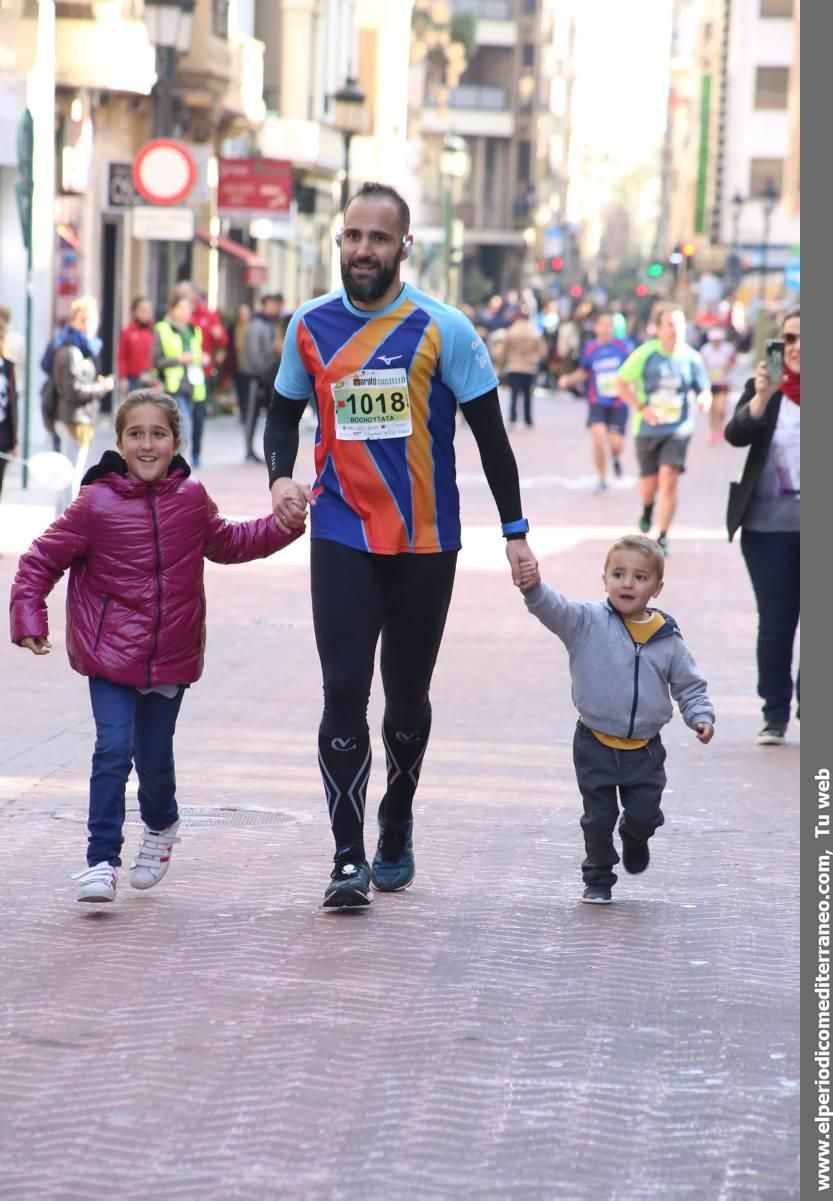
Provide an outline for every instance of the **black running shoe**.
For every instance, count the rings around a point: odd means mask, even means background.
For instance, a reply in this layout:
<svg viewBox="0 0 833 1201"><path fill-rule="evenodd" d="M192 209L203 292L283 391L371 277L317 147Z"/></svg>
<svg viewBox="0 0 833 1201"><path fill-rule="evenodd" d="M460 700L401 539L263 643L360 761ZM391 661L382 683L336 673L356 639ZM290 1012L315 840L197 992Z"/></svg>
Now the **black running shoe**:
<svg viewBox="0 0 833 1201"><path fill-rule="evenodd" d="M412 840L413 820L402 823L389 822L379 818L379 836L376 854L373 860L371 880L374 888L379 891L387 892L400 891L410 887L415 875L415 865Z"/></svg>
<svg viewBox="0 0 833 1201"><path fill-rule="evenodd" d="M612 891L610 885L595 883L591 883L585 887L582 898L582 902L593 904L608 904L612 903Z"/></svg>
<svg viewBox="0 0 833 1201"><path fill-rule="evenodd" d="M638 527L641 533L648 534L651 528L652 520L652 515L648 510L644 510L638 521Z"/></svg>
<svg viewBox="0 0 833 1201"><path fill-rule="evenodd" d="M622 864L626 872L630 874L640 874L646 870L650 862L650 852L647 842L636 846L629 846L623 842L622 851Z"/></svg>
<svg viewBox="0 0 833 1201"><path fill-rule="evenodd" d="M329 909L343 909L362 908L367 906L373 901L370 889L370 867L365 859L355 863L350 861L336 862L331 877L331 882L327 885L322 906Z"/></svg>

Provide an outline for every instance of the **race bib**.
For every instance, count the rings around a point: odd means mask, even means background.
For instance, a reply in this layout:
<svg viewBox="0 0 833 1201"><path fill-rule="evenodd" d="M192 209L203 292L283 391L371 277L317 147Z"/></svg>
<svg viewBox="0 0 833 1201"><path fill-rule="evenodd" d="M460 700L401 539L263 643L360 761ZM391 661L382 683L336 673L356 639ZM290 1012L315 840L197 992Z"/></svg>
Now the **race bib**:
<svg viewBox="0 0 833 1201"><path fill-rule="evenodd" d="M412 434L412 423L407 374L404 369L362 370L332 385L337 440L364 440L398 438Z"/></svg>
<svg viewBox="0 0 833 1201"><path fill-rule="evenodd" d="M673 424L681 420L682 414L682 398L679 391L674 388L659 388L648 398L648 403L657 415L660 424Z"/></svg>
<svg viewBox="0 0 833 1201"><path fill-rule="evenodd" d="M187 378L192 387L204 385L205 379L204 371L201 365L189 364L186 369Z"/></svg>
<svg viewBox="0 0 833 1201"><path fill-rule="evenodd" d="M615 399L618 394L617 371L606 371L596 373L596 383L597 393L600 398L611 399Z"/></svg>

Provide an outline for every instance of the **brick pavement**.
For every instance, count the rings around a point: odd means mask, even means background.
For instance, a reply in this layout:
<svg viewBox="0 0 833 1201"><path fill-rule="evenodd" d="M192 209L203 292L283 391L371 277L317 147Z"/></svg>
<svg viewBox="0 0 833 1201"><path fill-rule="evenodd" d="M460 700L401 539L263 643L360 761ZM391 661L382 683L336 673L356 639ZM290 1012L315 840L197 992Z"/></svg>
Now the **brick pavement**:
<svg viewBox="0 0 833 1201"><path fill-rule="evenodd" d="M407 894L382 897L363 915L326 915L318 907L331 853L314 753L321 684L313 645L303 547L263 564L208 570L209 631L206 675L184 703L176 749L184 838L165 884L147 895L123 887L116 906L91 913L76 905L68 874L82 865L91 726L84 681L65 665L60 586L51 605L55 653L41 661L6 646L0 652L6 715L0 730L0 892L2 908L0 1200L79 1201L107 1187L126 1201L338 1201L358 1195L393 1201L774 1201L797 1199L797 728L780 751L754 747L759 705L754 694L754 604L738 551L722 537L723 498L742 457L728 447L707 448L702 427L693 446L663 595L708 676L720 717L715 741L703 749L677 718L667 730L669 791L649 873L620 879L615 906L601 910L579 904L581 846L569 745L574 721L562 647L529 617L508 581L489 499L467 431L457 439L467 543L433 691L435 724L417 804L417 882ZM514 438L545 577L574 596L597 597L601 553L612 534L632 526L638 507L630 484L596 499L581 482L589 460L581 406L563 398L538 402L538 429ZM225 512L249 515L264 508L262 472L236 462L238 431L227 418L209 425L203 479ZM0 539L13 546L27 526L12 487ZM381 784L380 696L372 702L375 761L371 799ZM13 555L0 559L2 587L11 583ZM139 831L133 814L127 829L127 851Z"/></svg>

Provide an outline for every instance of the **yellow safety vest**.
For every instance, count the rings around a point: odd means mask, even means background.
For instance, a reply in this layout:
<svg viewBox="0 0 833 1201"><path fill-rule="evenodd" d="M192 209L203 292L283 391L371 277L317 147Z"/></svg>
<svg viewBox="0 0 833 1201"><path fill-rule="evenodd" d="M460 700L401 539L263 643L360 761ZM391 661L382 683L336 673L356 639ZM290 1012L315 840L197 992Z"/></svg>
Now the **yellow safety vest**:
<svg viewBox="0 0 833 1201"><path fill-rule="evenodd" d="M165 391L174 397L179 392L183 377L187 371L191 389L191 397L194 402L204 401L206 397L205 375L202 366L202 331L197 327L191 327L192 331L189 349L192 356L192 362L189 366L178 365L161 368L161 375ZM159 336L161 348L165 358L179 358L184 352L183 339L178 331L166 318L156 324L155 329Z"/></svg>

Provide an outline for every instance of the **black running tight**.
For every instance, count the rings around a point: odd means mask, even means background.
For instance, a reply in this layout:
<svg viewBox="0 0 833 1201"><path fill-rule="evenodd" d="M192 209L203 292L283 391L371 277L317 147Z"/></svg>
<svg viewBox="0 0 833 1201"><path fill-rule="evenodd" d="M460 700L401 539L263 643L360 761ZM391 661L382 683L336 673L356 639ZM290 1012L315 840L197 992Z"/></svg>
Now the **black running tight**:
<svg viewBox="0 0 833 1201"><path fill-rule="evenodd" d="M363 857L364 810L370 763L370 742L366 717L377 645L381 635L381 671L385 698L384 733L389 782L379 810L384 819L397 822L410 820L413 797L428 739L431 716L429 689L452 593L457 553L375 555L321 539L311 540L311 583L314 629L323 674L324 708L319 734L319 758L338 857Z"/></svg>

